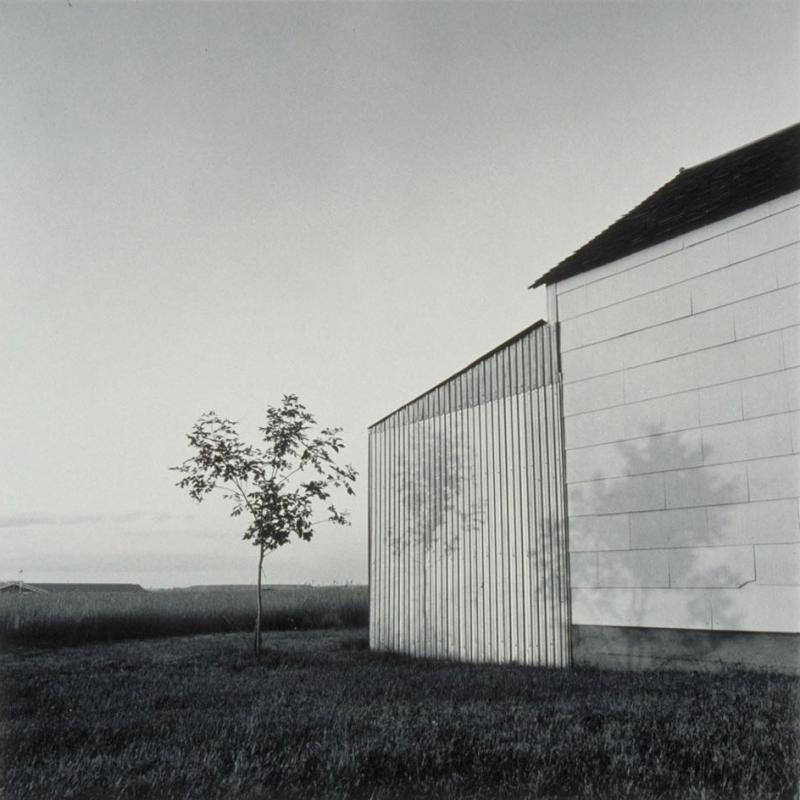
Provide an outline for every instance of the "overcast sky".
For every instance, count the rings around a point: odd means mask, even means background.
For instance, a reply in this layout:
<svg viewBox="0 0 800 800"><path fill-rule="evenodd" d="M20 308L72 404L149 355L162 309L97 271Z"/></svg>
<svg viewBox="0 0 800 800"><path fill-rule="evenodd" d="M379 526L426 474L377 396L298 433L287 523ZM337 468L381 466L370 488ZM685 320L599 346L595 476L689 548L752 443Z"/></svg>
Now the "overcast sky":
<svg viewBox="0 0 800 800"><path fill-rule="evenodd" d="M797 2L399 3L88 5L75 0L58 4L0 6L0 579L123 581L159 586L254 581L255 553L221 504L197 505L178 489L168 468L189 455L184 436L200 412L210 409L239 420L243 433L255 434L265 407L295 392L324 424L344 426L348 457L362 474L349 528L320 527L313 543L293 543L267 559L268 582L366 582L366 426L545 314L544 291L525 287L686 166L696 164L800 119Z"/></svg>

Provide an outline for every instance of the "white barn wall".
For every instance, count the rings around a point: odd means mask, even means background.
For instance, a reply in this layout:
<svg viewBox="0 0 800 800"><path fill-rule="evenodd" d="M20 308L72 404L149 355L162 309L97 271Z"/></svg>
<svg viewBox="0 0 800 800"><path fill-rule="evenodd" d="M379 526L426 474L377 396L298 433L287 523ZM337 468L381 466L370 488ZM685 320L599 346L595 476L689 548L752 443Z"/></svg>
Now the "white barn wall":
<svg viewBox="0 0 800 800"><path fill-rule="evenodd" d="M800 323L800 192L796 192L548 287L551 318L560 322L573 624L739 631L799 632L800 626L800 381L798 335Z"/></svg>
<svg viewBox="0 0 800 800"><path fill-rule="evenodd" d="M372 426L369 435L370 647L437 658L566 666L571 659L561 402L557 341L554 326L537 324L443 383Z"/></svg>

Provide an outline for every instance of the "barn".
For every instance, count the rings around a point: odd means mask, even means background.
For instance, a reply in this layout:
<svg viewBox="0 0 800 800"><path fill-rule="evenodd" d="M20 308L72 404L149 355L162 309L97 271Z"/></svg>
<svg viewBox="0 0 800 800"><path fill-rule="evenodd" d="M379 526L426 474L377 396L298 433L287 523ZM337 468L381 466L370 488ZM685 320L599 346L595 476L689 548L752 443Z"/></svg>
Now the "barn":
<svg viewBox="0 0 800 800"><path fill-rule="evenodd" d="M726 664L797 670L800 661L800 124L680 172L643 202L533 283L547 288L548 316L369 427L369 520L370 646L427 657L558 666L717 668Z"/></svg>

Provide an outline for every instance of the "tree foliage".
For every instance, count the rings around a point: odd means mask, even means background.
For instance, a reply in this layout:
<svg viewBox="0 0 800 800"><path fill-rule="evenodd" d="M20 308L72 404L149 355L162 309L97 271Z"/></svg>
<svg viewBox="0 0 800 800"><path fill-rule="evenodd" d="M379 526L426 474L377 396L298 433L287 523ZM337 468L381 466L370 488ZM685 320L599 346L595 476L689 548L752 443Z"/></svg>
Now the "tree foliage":
<svg viewBox="0 0 800 800"><path fill-rule="evenodd" d="M335 459L344 447L340 428L324 428L315 433L316 420L294 394L284 396L280 405L267 407L264 426L259 427L262 445L256 446L242 441L237 430L237 423L210 411L201 415L187 437L194 454L180 465L172 468L183 476L176 485L189 491L190 496L199 502L214 491L219 492L232 504L231 517L245 516L249 521L242 537L258 547L259 559L258 584L258 612L256 624L256 654L260 649L261 576L264 555L287 543L293 534L304 540L312 539L314 526L322 522L349 525L347 512L339 509L331 498L338 490L352 496L357 473L351 465L340 466ZM324 515L319 519L313 518L324 506Z"/></svg>

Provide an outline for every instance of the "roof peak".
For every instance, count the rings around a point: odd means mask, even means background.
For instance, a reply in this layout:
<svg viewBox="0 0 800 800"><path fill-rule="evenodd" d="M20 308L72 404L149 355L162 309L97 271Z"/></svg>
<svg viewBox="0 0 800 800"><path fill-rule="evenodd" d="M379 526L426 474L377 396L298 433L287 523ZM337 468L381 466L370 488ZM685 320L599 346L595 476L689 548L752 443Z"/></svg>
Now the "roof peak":
<svg viewBox="0 0 800 800"><path fill-rule="evenodd" d="M681 168L676 175L642 202L587 243L536 280L529 288L556 282L598 267L794 191L800 189L800 122L688 168Z"/></svg>
<svg viewBox="0 0 800 800"><path fill-rule="evenodd" d="M766 134L755 139L726 151L718 155L697 163L689 167L680 167L679 172L696 169L707 165L711 163L728 157L767 140L779 137L784 134L791 132L796 128L800 128L800 122L785 127L773 132Z"/></svg>

